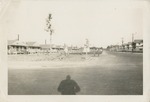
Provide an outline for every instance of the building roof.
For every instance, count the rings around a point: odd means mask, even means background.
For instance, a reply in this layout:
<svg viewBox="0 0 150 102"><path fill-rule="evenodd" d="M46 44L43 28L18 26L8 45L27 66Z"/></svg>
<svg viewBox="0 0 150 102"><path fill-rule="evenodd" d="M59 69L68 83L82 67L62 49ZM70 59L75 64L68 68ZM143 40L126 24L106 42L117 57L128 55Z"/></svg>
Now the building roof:
<svg viewBox="0 0 150 102"><path fill-rule="evenodd" d="M122 44L126 46L130 44L127 43Z"/></svg>
<svg viewBox="0 0 150 102"><path fill-rule="evenodd" d="M63 46L59 45L55 45L56 48L65 48Z"/></svg>
<svg viewBox="0 0 150 102"><path fill-rule="evenodd" d="M56 45L52 44L51 47L50 44L41 44L40 47L42 48L49 49L50 47L54 48L62 48L64 47L60 45Z"/></svg>
<svg viewBox="0 0 150 102"><path fill-rule="evenodd" d="M119 45L114 45L114 47L119 47Z"/></svg>
<svg viewBox="0 0 150 102"><path fill-rule="evenodd" d="M18 40L8 40L7 43L8 45L12 45L13 43L17 41Z"/></svg>
<svg viewBox="0 0 150 102"><path fill-rule="evenodd" d="M27 46L34 47L40 47L40 45L38 43L34 42L26 42Z"/></svg>
<svg viewBox="0 0 150 102"><path fill-rule="evenodd" d="M27 46L25 42L23 42L16 40L8 40L8 45L21 46Z"/></svg>
<svg viewBox="0 0 150 102"><path fill-rule="evenodd" d="M40 47L43 48L50 48L50 44L41 44Z"/></svg>
<svg viewBox="0 0 150 102"><path fill-rule="evenodd" d="M142 39L138 39L133 41L136 43L143 43L143 40Z"/></svg>
<svg viewBox="0 0 150 102"><path fill-rule="evenodd" d="M29 46L33 46L35 42L27 42L25 43Z"/></svg>
<svg viewBox="0 0 150 102"><path fill-rule="evenodd" d="M67 48L70 50L76 50L80 49L76 46L71 46Z"/></svg>
<svg viewBox="0 0 150 102"><path fill-rule="evenodd" d="M90 47L90 49L96 49L98 47Z"/></svg>
<svg viewBox="0 0 150 102"><path fill-rule="evenodd" d="M133 42L128 42L129 45L133 44L131 43Z"/></svg>

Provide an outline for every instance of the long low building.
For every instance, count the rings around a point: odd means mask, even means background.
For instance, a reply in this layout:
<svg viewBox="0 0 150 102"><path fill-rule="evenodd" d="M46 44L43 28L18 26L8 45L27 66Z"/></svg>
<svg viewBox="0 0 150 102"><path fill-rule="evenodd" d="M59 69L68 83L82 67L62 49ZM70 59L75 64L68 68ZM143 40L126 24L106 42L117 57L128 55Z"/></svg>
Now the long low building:
<svg viewBox="0 0 150 102"><path fill-rule="evenodd" d="M133 52L131 51L136 52L143 52L143 40L141 39L137 39L135 40L133 41L135 42L131 42L125 43L121 45L114 45L108 46L107 50L108 49L111 51L126 52Z"/></svg>
<svg viewBox="0 0 150 102"><path fill-rule="evenodd" d="M41 45L36 42L22 42L17 39L18 40L8 40L7 46L8 52L8 54L30 54L41 53L50 52L50 48L51 50L51 52L58 52L59 50L63 50L63 46L59 45L54 45L50 46L49 44L43 44Z"/></svg>

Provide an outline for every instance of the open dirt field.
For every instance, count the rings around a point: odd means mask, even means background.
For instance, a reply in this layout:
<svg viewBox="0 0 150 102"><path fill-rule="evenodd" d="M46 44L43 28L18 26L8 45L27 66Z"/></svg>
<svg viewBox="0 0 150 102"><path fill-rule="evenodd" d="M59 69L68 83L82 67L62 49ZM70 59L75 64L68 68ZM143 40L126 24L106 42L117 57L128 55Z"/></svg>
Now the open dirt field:
<svg viewBox="0 0 150 102"><path fill-rule="evenodd" d="M142 95L143 93L143 56L142 54L128 53L117 53L104 51L98 58L98 56L94 57L93 55L88 55L86 59L84 55L70 55L66 57L63 55L56 54L46 55L9 55L8 58L8 94L11 95L61 95L59 94L61 93L57 92L57 88L61 80L65 79L66 75L71 75L72 79L74 79L79 85L81 89L81 91L76 94L81 95Z"/></svg>

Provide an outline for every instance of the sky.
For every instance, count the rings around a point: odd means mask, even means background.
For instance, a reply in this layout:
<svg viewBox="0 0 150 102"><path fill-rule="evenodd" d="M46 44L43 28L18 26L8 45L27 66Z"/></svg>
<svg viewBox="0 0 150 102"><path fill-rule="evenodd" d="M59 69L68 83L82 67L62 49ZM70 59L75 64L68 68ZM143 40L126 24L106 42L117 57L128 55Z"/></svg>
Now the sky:
<svg viewBox="0 0 150 102"><path fill-rule="evenodd" d="M5 13L3 20L3 31L7 36L8 40L17 39L18 33L20 37L20 41L35 41L41 44L45 44L45 39L48 45L50 43L49 39L50 39L49 33L44 30L46 27L46 19L49 13L53 14L51 22L54 32L52 36L52 44L59 44L63 45L64 44L78 46L83 46L86 42L85 38L89 40L90 46L95 46L106 47L109 45L117 44L121 44L122 39L123 37L124 43L131 42L132 40L132 34L134 34L134 39L143 39L143 11L144 9L143 2L139 1L127 2L109 2L94 0L86 0L88 1L80 0L71 0L73 1L65 0L63 1L57 0L12 0Z"/></svg>

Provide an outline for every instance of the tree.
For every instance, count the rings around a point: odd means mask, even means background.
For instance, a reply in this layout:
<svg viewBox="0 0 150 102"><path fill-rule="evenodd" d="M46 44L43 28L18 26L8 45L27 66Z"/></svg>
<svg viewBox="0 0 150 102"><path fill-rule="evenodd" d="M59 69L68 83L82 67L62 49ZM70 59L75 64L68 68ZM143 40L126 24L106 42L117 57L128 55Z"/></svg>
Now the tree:
<svg viewBox="0 0 150 102"><path fill-rule="evenodd" d="M47 26L46 31L50 33L50 49L51 51L52 39L52 35L54 31L51 27L51 24L52 14L49 14L47 19L46 20L46 28Z"/></svg>
<svg viewBox="0 0 150 102"><path fill-rule="evenodd" d="M134 42L132 42L132 52L136 47L136 43Z"/></svg>

